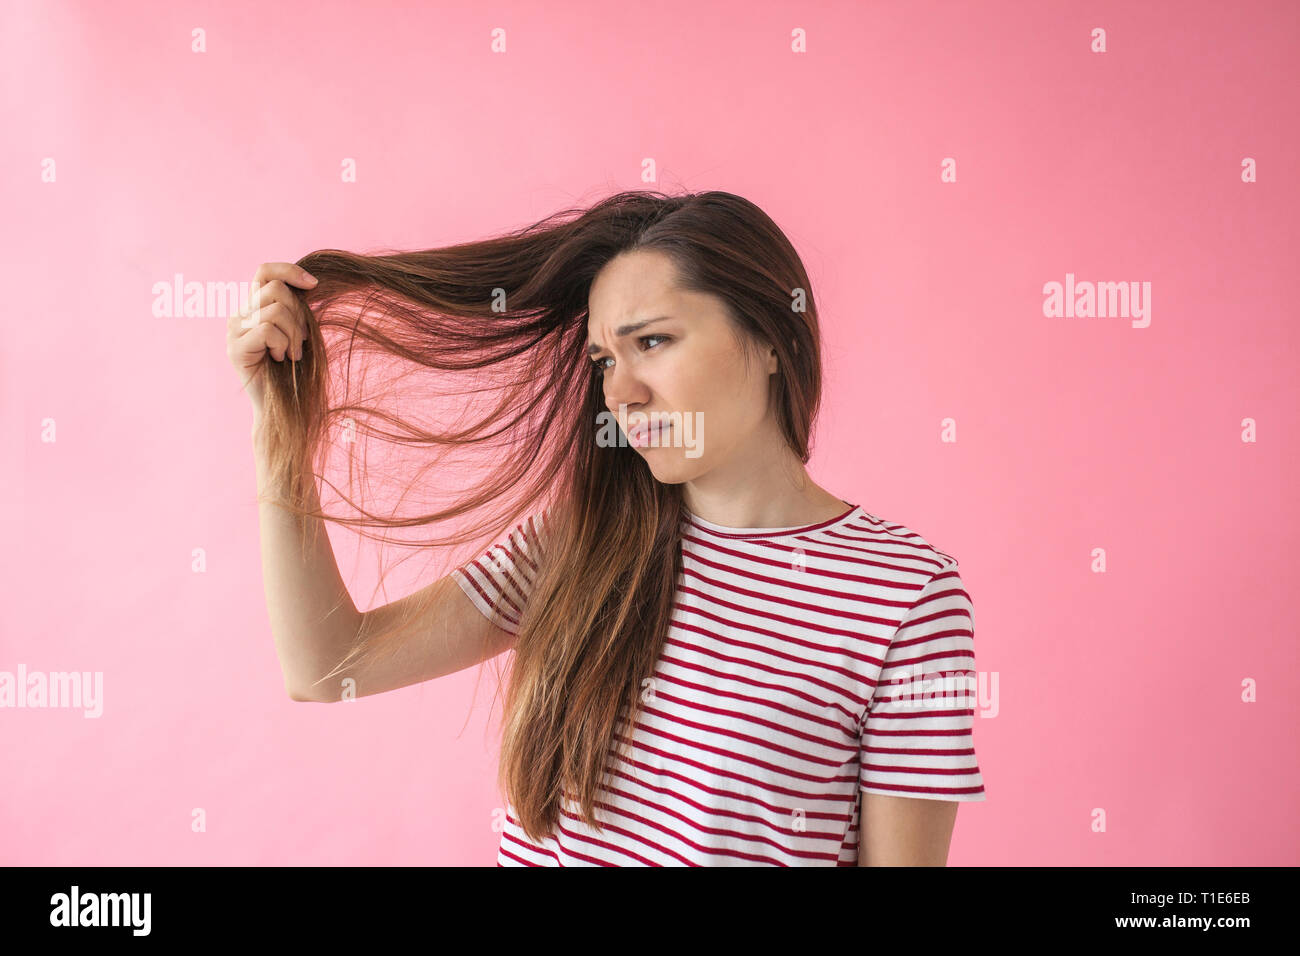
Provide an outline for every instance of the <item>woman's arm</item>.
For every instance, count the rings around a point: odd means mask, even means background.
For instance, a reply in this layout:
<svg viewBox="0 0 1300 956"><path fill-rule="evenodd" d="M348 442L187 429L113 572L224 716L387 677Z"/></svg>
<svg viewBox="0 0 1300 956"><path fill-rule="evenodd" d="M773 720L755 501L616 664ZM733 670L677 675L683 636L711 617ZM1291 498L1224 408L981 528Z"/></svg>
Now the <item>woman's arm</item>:
<svg viewBox="0 0 1300 956"><path fill-rule="evenodd" d="M362 618L343 583L326 530L320 526L304 557L300 542L304 520L294 516L266 500L259 502L260 542L265 600L286 691L295 700L310 699L309 683L341 659L356 637ZM256 405L252 430L258 492L272 492L263 440L261 408ZM319 509L319 499L312 492L309 506Z"/></svg>
<svg viewBox="0 0 1300 956"><path fill-rule="evenodd" d="M265 500L260 503L260 528L264 586L271 627L287 693L294 701L330 703L341 700L344 681L351 681L351 697L367 696L430 680L480 663L512 646L515 637L483 616L449 574L411 596L359 613L343 582L325 529L320 527L304 559L300 549L301 521ZM364 618L383 628L396 624L414 603L430 596L437 598L396 637L401 648L390 657L348 665L326 684L314 683L343 659L355 640ZM270 490L258 413L252 430L260 491ZM309 491L309 506L319 511L319 500L314 488Z"/></svg>
<svg viewBox="0 0 1300 956"><path fill-rule="evenodd" d="M860 836L858 866L945 866L958 808L959 801L888 796L860 790L861 802L859 829Z"/></svg>

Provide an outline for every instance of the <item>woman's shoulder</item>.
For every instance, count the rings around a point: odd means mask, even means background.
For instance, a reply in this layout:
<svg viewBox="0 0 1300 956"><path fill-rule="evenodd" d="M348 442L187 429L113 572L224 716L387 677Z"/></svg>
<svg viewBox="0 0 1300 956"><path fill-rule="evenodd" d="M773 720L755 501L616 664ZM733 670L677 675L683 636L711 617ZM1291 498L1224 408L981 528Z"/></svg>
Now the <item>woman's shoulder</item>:
<svg viewBox="0 0 1300 956"><path fill-rule="evenodd" d="M953 554L936 546L928 537L909 525L862 509L860 526L878 540L906 549L904 553L927 557L941 561L946 566L957 567L958 561Z"/></svg>

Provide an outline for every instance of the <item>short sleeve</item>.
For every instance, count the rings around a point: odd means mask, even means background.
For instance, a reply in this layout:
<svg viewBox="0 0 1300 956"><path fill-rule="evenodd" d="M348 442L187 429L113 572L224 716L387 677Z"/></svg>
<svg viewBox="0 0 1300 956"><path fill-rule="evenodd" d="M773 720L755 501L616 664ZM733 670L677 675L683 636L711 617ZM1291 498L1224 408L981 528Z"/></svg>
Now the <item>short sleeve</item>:
<svg viewBox="0 0 1300 956"><path fill-rule="evenodd" d="M945 564L923 587L891 640L863 722L860 740L860 789L886 795L957 801L982 801L986 798L972 738L977 685L974 656L974 607L963 585L955 559L945 555Z"/></svg>
<svg viewBox="0 0 1300 956"><path fill-rule="evenodd" d="M451 574L475 606L496 625L512 634L517 634L524 607L538 572L538 561L541 539L544 534L549 508L516 526L512 531L478 557L454 569Z"/></svg>

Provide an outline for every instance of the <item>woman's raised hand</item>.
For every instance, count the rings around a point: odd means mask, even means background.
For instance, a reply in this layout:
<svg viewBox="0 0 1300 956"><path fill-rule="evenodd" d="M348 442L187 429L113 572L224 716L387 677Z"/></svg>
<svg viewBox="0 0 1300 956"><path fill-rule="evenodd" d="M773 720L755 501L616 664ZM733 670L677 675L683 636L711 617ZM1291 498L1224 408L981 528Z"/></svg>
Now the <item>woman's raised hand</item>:
<svg viewBox="0 0 1300 956"><path fill-rule="evenodd" d="M261 372L267 353L277 362L301 359L303 343L309 339L309 312L289 286L311 289L318 281L299 266L288 262L264 262L256 269L249 300L242 310L228 318L227 355L257 411L261 410L265 386Z"/></svg>

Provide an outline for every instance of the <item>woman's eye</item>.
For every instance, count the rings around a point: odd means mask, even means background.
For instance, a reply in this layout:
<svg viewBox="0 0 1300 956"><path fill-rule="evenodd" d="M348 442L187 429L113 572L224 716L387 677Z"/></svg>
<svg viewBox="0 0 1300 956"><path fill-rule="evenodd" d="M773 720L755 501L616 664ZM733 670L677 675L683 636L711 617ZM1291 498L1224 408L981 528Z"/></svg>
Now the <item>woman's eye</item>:
<svg viewBox="0 0 1300 956"><path fill-rule="evenodd" d="M592 366L595 371L600 372L609 368L604 364L610 357L602 357L592 360ZM651 339L666 340L670 338L665 335L652 335L641 336L637 342L644 342Z"/></svg>

